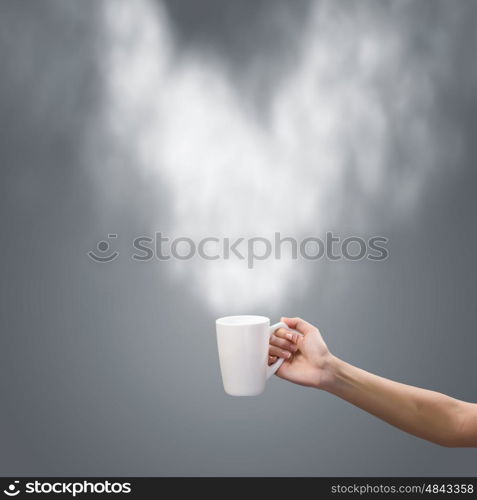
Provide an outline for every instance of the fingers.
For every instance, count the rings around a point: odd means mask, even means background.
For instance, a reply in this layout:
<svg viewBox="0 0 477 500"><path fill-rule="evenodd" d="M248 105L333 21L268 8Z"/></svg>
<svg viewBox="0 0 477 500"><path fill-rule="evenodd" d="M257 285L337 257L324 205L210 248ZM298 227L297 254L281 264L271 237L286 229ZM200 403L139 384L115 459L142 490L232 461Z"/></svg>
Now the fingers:
<svg viewBox="0 0 477 500"><path fill-rule="evenodd" d="M297 343L300 336L296 333L290 331L284 328L279 328L273 333L272 338L277 337L281 339L285 339L290 342L290 343L295 344ZM277 344L274 345L282 346L281 345L277 343Z"/></svg>
<svg viewBox="0 0 477 500"><path fill-rule="evenodd" d="M293 334L292 334L283 328L276 331L275 333L271 335L270 340L270 344L280 348L284 350L287 350L295 353L298 348L293 339L294 339ZM297 338L299 336L294 334ZM283 330L280 333L279 330Z"/></svg>
<svg viewBox="0 0 477 500"><path fill-rule="evenodd" d="M292 332L284 328L279 328L270 336L269 357L269 364L273 364L278 358L290 359L294 353L296 353L299 348L300 342L302 342L304 337L298 333ZM282 318L283 321L291 328L295 329L301 333L305 334L311 331L315 328L310 324L298 318Z"/></svg>
<svg viewBox="0 0 477 500"><path fill-rule="evenodd" d="M297 317L293 318L288 318L284 317L280 319L289 327L294 329L305 335L317 329L314 326L300 318Z"/></svg>
<svg viewBox="0 0 477 500"><path fill-rule="evenodd" d="M278 359L278 357L274 356L270 356L269 354L268 359L268 365L274 364Z"/></svg>
<svg viewBox="0 0 477 500"><path fill-rule="evenodd" d="M269 356L273 356L286 359L290 359L292 355L292 352L282 349L273 345L269 345Z"/></svg>

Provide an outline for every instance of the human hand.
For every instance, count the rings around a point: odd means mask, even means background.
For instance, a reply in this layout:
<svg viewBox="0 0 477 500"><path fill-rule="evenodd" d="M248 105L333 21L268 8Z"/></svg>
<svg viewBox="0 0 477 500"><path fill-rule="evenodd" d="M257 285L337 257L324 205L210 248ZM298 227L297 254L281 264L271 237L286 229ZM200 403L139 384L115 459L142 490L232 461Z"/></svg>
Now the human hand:
<svg viewBox="0 0 477 500"><path fill-rule="evenodd" d="M295 333L283 328L278 329L270 338L269 355L269 364L273 363L280 357L286 359L276 374L282 378L297 384L319 388L324 388L330 376L328 368L333 358L318 329L309 323L299 318L280 318L290 328L297 330L300 334Z"/></svg>

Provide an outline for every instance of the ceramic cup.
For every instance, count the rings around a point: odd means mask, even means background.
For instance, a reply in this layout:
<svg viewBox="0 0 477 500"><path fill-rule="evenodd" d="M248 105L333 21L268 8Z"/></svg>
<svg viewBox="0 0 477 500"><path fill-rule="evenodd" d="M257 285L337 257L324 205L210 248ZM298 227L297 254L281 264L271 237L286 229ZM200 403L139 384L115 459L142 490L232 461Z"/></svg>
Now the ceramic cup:
<svg viewBox="0 0 477 500"><path fill-rule="evenodd" d="M265 388L266 382L280 367L285 359L280 358L273 365L268 366L269 337L279 328L285 328L292 331L286 324L280 322L270 326L270 319L264 316L246 315L222 317L216 320L217 341L221 372L224 388L226 393L233 396L252 396L261 394Z"/></svg>

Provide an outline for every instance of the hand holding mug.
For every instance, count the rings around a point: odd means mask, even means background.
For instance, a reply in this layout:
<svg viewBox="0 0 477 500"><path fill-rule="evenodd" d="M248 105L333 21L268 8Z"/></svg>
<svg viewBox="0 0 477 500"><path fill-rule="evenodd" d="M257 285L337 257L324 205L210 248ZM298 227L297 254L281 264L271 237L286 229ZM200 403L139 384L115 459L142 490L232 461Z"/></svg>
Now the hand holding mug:
<svg viewBox="0 0 477 500"><path fill-rule="evenodd" d="M297 384L321 388L325 385L328 377L327 372L327 367L332 356L318 329L314 326L299 318L282 318L281 320L288 328L278 328L270 337L269 356L269 364L277 363L277 359L283 359L283 363L277 371L278 376Z"/></svg>

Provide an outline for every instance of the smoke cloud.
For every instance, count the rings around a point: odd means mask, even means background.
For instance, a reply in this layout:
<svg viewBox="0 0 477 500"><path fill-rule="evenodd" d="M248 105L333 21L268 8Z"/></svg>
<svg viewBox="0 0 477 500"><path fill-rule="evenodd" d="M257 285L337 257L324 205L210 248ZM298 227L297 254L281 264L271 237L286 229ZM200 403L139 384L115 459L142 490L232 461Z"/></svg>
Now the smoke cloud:
<svg viewBox="0 0 477 500"><path fill-rule="evenodd" d="M158 203L156 228L172 235L199 239L209 236L234 238L260 236L272 239L275 231L298 238L321 234L345 220L348 226L367 231L373 222L373 207L404 217L413 209L433 171L436 147L431 127L435 91L429 70L415 58L398 18L406 3L397 5L394 19L388 16L377 22L380 10L328 1L315 3L297 41L299 57L271 79L261 106L243 88L271 66L256 64L241 76L229 74L225 62L202 48L183 49L175 40L165 6L150 0L104 2L103 16L106 47L103 57L104 97L102 131L108 142L108 161L101 174L117 180L123 175L120 166L137 171L152 189L167 189L169 204L166 222ZM286 299L287 287L298 278L302 287L308 283L304 266L286 258L261 261L251 271L243 261L230 260L163 263L171 269L171 279L180 279L215 311L245 312L273 302L278 306ZM398 158L400 165L391 164L390 157Z"/></svg>

